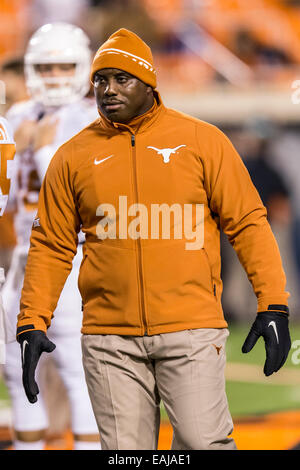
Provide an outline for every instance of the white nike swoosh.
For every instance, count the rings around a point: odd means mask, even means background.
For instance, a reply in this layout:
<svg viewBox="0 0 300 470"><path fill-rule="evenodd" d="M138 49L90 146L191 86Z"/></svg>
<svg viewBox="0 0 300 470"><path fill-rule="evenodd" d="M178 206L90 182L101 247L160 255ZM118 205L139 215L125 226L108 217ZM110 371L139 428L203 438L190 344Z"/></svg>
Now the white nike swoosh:
<svg viewBox="0 0 300 470"><path fill-rule="evenodd" d="M96 159L98 158L95 158L94 163L96 165L98 165L108 159L114 156L112 155L109 156L103 159L99 160Z"/></svg>
<svg viewBox="0 0 300 470"><path fill-rule="evenodd" d="M278 336L277 329L275 321L271 321L268 326L272 326L273 328L277 339L277 343L279 344L279 340Z"/></svg>
<svg viewBox="0 0 300 470"><path fill-rule="evenodd" d="M23 344L22 345L22 357L23 363L24 365L25 357L25 351L26 345L28 345L29 344L27 340L24 340Z"/></svg>

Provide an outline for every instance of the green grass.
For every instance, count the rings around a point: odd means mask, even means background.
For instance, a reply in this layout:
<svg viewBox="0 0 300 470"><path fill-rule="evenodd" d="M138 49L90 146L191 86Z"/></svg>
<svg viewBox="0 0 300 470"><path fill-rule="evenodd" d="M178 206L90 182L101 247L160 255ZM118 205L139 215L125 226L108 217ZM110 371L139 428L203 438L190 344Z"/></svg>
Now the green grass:
<svg viewBox="0 0 300 470"><path fill-rule="evenodd" d="M0 405L4 403L9 403L10 401L9 395L7 389L3 380L3 379L0 378Z"/></svg>
<svg viewBox="0 0 300 470"><path fill-rule="evenodd" d="M296 409L300 409L300 389L299 385L291 385L243 382L233 381L228 380L226 384L226 388L229 405L233 418L256 415L273 412ZM227 362L232 362L244 364L255 364L263 368L265 360L265 352L263 340L260 338L251 352L247 354L241 353L241 348L251 325L234 325L229 327L230 333L226 346ZM9 397L4 382L0 378L0 401L9 403ZM300 338L300 325L295 325L291 324L290 329L292 342ZM294 351L292 349L284 367L293 369L298 368L300 373L300 365L294 365L290 359ZM162 420L168 420L167 416L163 406L161 408Z"/></svg>
<svg viewBox="0 0 300 470"><path fill-rule="evenodd" d="M242 346L245 340L250 329L251 324L247 326L243 325L235 325L229 328L230 334L227 341L226 349L227 361L230 362L238 362L246 364L259 364L263 367L265 360L265 349L263 339L260 337L253 349L247 354L243 354L241 351ZM291 324L290 326L291 342L298 339L300 340L300 324ZM288 358L286 362L285 367L295 367L291 361L291 356L294 350L291 350ZM299 366L299 374L300 372L300 364Z"/></svg>
<svg viewBox="0 0 300 470"><path fill-rule="evenodd" d="M300 409L300 390L299 385L286 385L264 384L244 382L227 381L226 388L230 410L234 418L249 415L255 415L294 409ZM244 354L240 351L249 330L249 326L234 326L230 328L230 335L227 341L226 353L228 362L237 362L243 364L255 364L263 368L265 360L265 349L263 340L261 337L250 353ZM291 342L300 339L300 326L295 324L290 324ZM284 367L294 369L298 366L300 374L300 365L294 365L291 360L294 349L291 350Z"/></svg>
<svg viewBox="0 0 300 470"><path fill-rule="evenodd" d="M300 409L300 389L299 385L279 385L269 384L231 381L227 380L226 389L229 406L233 418L258 415L288 410ZM265 358L265 349L263 339L260 338L252 351L247 354L242 354L241 349L243 344L249 331L251 325L235 325L229 327L230 334L228 338L226 348L227 362L232 362L244 364L254 364L258 365L263 369ZM290 325L291 341L300 339L300 325ZM296 366L291 361L291 356L294 350L291 350L284 367L294 368L298 366L300 375L300 365ZM162 420L169 420L162 404L161 411Z"/></svg>
<svg viewBox="0 0 300 470"><path fill-rule="evenodd" d="M300 409L300 393L299 386L277 385L259 384L240 382L236 382L228 381L226 387L227 396L230 410L234 419L241 417L259 415L282 411Z"/></svg>

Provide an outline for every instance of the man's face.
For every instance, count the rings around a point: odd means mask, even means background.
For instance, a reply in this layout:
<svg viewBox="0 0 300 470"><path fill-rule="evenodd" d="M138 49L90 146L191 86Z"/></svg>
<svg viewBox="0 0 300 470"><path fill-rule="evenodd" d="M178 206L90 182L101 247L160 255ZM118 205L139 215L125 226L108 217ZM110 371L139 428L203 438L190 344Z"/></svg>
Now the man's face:
<svg viewBox="0 0 300 470"><path fill-rule="evenodd" d="M55 64L49 63L39 64L35 65L35 70L44 78L50 78L54 79L57 78L61 79L66 78L67 83L69 78L69 77L73 77L75 73L75 64L71 63L59 63ZM60 85L54 83L47 86L52 87L56 87Z"/></svg>
<svg viewBox="0 0 300 470"><path fill-rule="evenodd" d="M97 105L100 110L105 117L114 122L124 123L128 122L135 117L144 113L152 107L153 103L153 89L137 78L127 72L113 68L106 68L97 71L94 77L94 86Z"/></svg>

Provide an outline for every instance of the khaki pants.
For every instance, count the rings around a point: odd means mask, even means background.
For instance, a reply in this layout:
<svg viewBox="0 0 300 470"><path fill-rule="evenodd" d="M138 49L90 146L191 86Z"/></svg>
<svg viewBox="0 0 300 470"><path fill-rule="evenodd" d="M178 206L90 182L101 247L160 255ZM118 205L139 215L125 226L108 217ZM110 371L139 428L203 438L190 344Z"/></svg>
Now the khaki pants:
<svg viewBox="0 0 300 470"><path fill-rule="evenodd" d="M236 448L234 440L228 437L234 429L229 411L225 390L224 370L225 366L225 345L228 334L228 329L196 329L144 337L108 335L82 335L83 361L89 393L99 429L103 450L156 450L157 446L160 420L160 399L162 400L173 428L172 450L196 449L200 450L209 449L231 450Z"/></svg>

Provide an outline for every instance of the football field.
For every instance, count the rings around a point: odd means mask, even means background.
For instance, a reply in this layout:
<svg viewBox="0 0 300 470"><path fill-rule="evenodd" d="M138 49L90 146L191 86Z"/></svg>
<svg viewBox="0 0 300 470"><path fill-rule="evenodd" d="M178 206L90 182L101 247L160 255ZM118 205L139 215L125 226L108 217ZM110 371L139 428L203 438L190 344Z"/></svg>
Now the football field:
<svg viewBox="0 0 300 470"><path fill-rule="evenodd" d="M294 449L300 442L300 365L297 360L300 356L297 352L296 341L300 339L300 326L292 324L290 328L293 348L291 350L284 368L269 378L265 377L262 371L265 358L264 344L261 338L251 352L247 354L241 353L241 347L248 332L248 326L230 326L230 335L227 341L226 354L227 354L226 387L229 404L234 423L234 430L233 435L240 450L269 450ZM0 441L0 447L8 447L11 437L8 427L11 417L9 397L3 380L0 380ZM159 444L160 449L169 449L172 437L172 430L163 406L161 406L161 426ZM59 440L49 442L48 448L72 448L72 439L71 434L68 430Z"/></svg>

